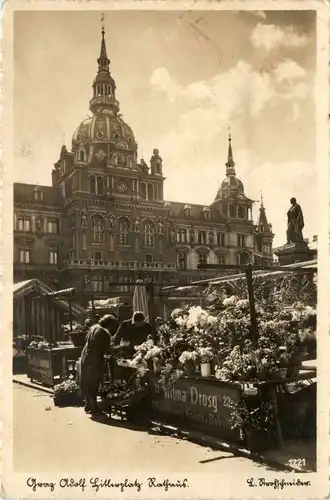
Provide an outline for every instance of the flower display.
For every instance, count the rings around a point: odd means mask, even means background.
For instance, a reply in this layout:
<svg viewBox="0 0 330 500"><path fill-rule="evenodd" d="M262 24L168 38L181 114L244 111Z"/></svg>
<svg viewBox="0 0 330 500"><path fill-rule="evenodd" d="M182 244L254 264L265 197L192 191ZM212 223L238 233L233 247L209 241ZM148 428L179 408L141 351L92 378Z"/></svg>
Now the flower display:
<svg viewBox="0 0 330 500"><path fill-rule="evenodd" d="M183 351L183 352L179 358L179 362L183 365L187 364L189 362L196 362L198 355L196 351Z"/></svg>

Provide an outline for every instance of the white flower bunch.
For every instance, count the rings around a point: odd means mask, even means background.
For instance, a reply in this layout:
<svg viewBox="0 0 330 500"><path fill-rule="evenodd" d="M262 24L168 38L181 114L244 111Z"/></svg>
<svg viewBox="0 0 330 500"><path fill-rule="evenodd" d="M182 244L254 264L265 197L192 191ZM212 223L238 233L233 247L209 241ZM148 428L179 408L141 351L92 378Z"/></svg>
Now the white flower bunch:
<svg viewBox="0 0 330 500"><path fill-rule="evenodd" d="M223 300L223 305L226 307L234 306L238 301L238 297L234 295L233 295L229 297L228 297Z"/></svg>
<svg viewBox="0 0 330 500"><path fill-rule="evenodd" d="M241 299L236 302L236 307L240 309L248 309L249 307L249 300L247 299Z"/></svg>
<svg viewBox="0 0 330 500"><path fill-rule="evenodd" d="M148 350L145 356L145 359L148 360L160 357L162 352L162 350L161 348L157 346L153 346L152 348Z"/></svg>
<svg viewBox="0 0 330 500"><path fill-rule="evenodd" d="M179 358L179 362L182 364L186 364L189 361L196 361L197 357L197 353L195 352L185 351L184 350Z"/></svg>
<svg viewBox="0 0 330 500"><path fill-rule="evenodd" d="M140 352L147 352L154 347L154 343L152 339L150 339L145 342L137 346L134 346L135 351Z"/></svg>
<svg viewBox="0 0 330 500"><path fill-rule="evenodd" d="M199 306L194 306L189 309L188 315L184 317L182 316L176 318L176 322L178 326L185 327L189 329L194 328L196 332L210 325L214 324L217 320L217 318L211 315L206 311Z"/></svg>

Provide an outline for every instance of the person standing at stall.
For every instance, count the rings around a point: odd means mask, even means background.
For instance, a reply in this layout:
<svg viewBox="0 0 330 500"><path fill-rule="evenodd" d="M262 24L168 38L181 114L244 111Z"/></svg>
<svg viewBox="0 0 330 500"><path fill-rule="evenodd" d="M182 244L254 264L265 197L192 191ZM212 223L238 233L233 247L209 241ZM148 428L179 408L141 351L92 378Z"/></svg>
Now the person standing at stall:
<svg viewBox="0 0 330 500"><path fill-rule="evenodd" d="M112 344L111 337L109 332L114 330L117 323L116 319L111 315L106 315L98 321L99 323L92 326L87 334L86 343L82 351L80 363L80 368L79 381L81 392L85 401L85 412L94 415L103 413L97 403L97 397L99 385L102 381L105 367L104 356L110 353Z"/></svg>
<svg viewBox="0 0 330 500"><path fill-rule="evenodd" d="M122 321L116 334L114 338L114 345L118 345L124 342L128 342L129 344L123 351L123 356L127 358L132 358L135 352L134 346L140 345L147 340L148 336L152 336L153 332L151 325L145 321L145 316L142 312L138 311L134 313L132 318L127 320Z"/></svg>

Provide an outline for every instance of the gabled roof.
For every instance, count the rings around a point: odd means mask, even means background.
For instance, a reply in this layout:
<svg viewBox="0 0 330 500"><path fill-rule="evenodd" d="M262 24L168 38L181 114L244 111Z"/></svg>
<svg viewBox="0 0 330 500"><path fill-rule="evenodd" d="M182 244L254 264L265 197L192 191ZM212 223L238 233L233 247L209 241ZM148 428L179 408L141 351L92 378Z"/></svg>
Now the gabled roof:
<svg viewBox="0 0 330 500"><path fill-rule="evenodd" d="M31 293L35 292L40 295L48 293L54 292L54 290L38 279L34 278L34 279L27 280L19 282L13 284L13 294L14 300L25 296ZM79 305L72 303L72 313L77 316L86 312L85 308ZM56 299L56 303L58 304L68 312L70 311L69 305L67 301L65 300Z"/></svg>

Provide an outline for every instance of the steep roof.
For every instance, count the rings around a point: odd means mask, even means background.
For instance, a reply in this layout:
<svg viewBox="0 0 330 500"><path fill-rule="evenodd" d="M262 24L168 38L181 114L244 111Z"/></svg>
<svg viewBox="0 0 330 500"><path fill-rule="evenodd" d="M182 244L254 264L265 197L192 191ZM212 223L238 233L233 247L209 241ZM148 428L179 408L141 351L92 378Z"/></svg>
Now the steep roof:
<svg viewBox="0 0 330 500"><path fill-rule="evenodd" d="M60 191L57 187L36 185L34 184L14 183L14 203L36 203L39 205L49 205L62 206L63 200ZM42 194L42 198L35 199L35 192L37 191Z"/></svg>

